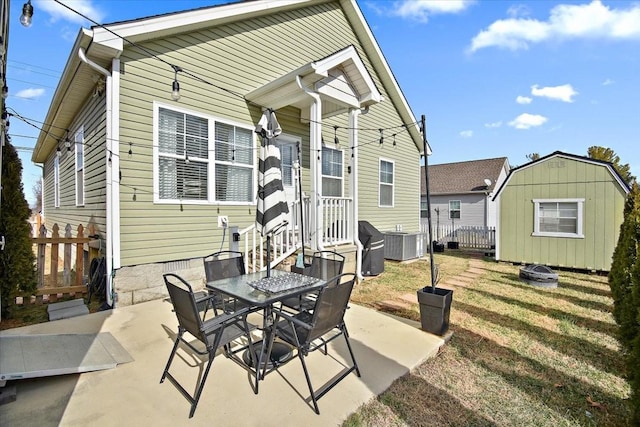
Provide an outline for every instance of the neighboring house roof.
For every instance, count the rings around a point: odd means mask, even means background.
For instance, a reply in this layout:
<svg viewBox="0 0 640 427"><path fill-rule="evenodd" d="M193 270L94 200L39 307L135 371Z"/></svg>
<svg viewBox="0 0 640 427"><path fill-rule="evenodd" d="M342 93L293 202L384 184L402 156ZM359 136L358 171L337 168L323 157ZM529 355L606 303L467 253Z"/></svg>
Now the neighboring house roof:
<svg viewBox="0 0 640 427"><path fill-rule="evenodd" d="M362 47L384 86L388 97L395 107L404 123L416 123L416 119L385 58L355 0L257 0L237 2L154 16L102 25L80 30L68 59L62 76L54 94L31 159L37 163L45 162L49 154L65 135L75 116L96 86L94 78L96 71L82 62L87 60L94 64L107 70L111 70L111 61L120 54L128 43L140 44L152 40L192 31L204 28L324 3L335 2L339 3L361 43ZM418 126L407 126L408 130L419 152L425 151ZM432 151L427 147L428 155Z"/></svg>
<svg viewBox="0 0 640 427"><path fill-rule="evenodd" d="M429 185L430 195L447 194L455 194L481 192L489 192L493 191L503 168L506 172L510 171L507 157L499 157L497 158L485 159L451 163L432 165L428 165L429 173ZM421 171L421 194L426 196L426 185L424 171L424 166ZM492 182L487 186L485 182L486 178Z"/></svg>
<svg viewBox="0 0 640 427"><path fill-rule="evenodd" d="M554 157L563 157L569 159L575 160L606 167L625 192L627 194L630 190L628 185L610 162L594 159L587 157L558 151L555 152L528 163L512 169L507 177L495 193L493 199L495 201L501 191L506 187L513 174Z"/></svg>

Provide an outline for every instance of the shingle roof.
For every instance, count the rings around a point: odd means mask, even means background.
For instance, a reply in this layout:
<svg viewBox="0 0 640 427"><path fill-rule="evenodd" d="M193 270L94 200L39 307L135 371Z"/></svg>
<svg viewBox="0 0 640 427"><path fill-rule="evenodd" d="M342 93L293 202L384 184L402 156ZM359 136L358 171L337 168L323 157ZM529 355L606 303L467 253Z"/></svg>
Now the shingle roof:
<svg viewBox="0 0 640 427"><path fill-rule="evenodd" d="M430 194L447 194L466 193L476 191L493 191L497 180L503 167L509 168L507 157L498 157L500 158L485 159L451 163L433 165L429 165L429 178ZM424 172L424 167L421 168L421 194L426 194L426 186ZM487 187L484 181L486 179L491 179L491 185Z"/></svg>

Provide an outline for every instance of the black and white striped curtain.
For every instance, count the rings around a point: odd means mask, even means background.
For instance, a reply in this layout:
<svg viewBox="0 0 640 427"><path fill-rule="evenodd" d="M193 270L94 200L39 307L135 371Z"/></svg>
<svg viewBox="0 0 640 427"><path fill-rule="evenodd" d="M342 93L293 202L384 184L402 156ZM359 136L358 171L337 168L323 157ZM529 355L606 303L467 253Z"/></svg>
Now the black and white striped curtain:
<svg viewBox="0 0 640 427"><path fill-rule="evenodd" d="M280 151L274 140L282 131L273 111L269 109L265 111L255 130L262 138L259 161L257 207L256 216L256 229L264 236L287 224L289 211L282 182Z"/></svg>

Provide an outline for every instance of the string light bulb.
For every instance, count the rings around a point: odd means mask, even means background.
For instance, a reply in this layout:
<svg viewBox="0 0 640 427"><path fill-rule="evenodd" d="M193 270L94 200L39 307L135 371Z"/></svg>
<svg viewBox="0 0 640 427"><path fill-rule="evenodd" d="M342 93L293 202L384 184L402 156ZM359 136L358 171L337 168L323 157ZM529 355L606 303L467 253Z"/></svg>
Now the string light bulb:
<svg viewBox="0 0 640 427"><path fill-rule="evenodd" d="M68 135L65 139L64 144L67 150L67 152L70 152L71 150L71 143L68 137Z"/></svg>
<svg viewBox="0 0 640 427"><path fill-rule="evenodd" d="M6 52L4 44L4 40L2 36L0 36L0 56L3 56Z"/></svg>
<svg viewBox="0 0 640 427"><path fill-rule="evenodd" d="M62 153L61 154L61 150L59 146L57 146L56 151L56 155L59 159L60 158Z"/></svg>
<svg viewBox="0 0 640 427"><path fill-rule="evenodd" d="M338 126L334 126L334 141L336 145L339 145L339 140L337 136L337 132Z"/></svg>
<svg viewBox="0 0 640 427"><path fill-rule="evenodd" d="M384 129L379 129L380 135L379 144L382 145L384 141L383 130Z"/></svg>
<svg viewBox="0 0 640 427"><path fill-rule="evenodd" d="M6 99L8 96L9 90L7 86L6 87L6 83L4 86L3 84L1 95L3 99Z"/></svg>
<svg viewBox="0 0 640 427"><path fill-rule="evenodd" d="M33 11L33 7L31 4L31 0L29 0L23 5L22 14L20 17L20 23L25 27L30 27L32 23L32 18L34 10Z"/></svg>
<svg viewBox="0 0 640 427"><path fill-rule="evenodd" d="M172 92L171 96L174 101L178 101L181 97L180 92L180 86L177 77L178 72L182 71L182 70L179 66L173 65L172 66L174 70L174 80L172 84Z"/></svg>

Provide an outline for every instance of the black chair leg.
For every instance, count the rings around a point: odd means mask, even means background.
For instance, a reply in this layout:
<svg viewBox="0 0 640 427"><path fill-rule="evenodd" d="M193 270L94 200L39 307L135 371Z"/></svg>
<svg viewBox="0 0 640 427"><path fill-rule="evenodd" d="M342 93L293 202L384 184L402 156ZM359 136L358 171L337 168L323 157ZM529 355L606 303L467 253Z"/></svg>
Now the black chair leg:
<svg viewBox="0 0 640 427"><path fill-rule="evenodd" d="M352 348L350 344L349 335L345 324L341 328L344 337L353 363L356 373L358 377L362 377L361 376Z"/></svg>
<svg viewBox="0 0 640 427"><path fill-rule="evenodd" d="M196 392L193 398L190 413L189 418L192 418L194 414L204 386L211 367L216 353L210 353L208 363L202 378L199 384Z"/></svg>
<svg viewBox="0 0 640 427"><path fill-rule="evenodd" d="M310 391L311 398L313 403L316 414L320 414L320 413L315 394L310 378L307 367L305 362L303 353L299 348L298 350L298 355L301 361L307 384Z"/></svg>
<svg viewBox="0 0 640 427"><path fill-rule="evenodd" d="M163 383L168 373L169 369L177 350L180 341L183 333L182 331L179 331L178 337L176 339L171 353L160 381L160 383Z"/></svg>

